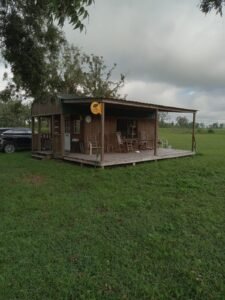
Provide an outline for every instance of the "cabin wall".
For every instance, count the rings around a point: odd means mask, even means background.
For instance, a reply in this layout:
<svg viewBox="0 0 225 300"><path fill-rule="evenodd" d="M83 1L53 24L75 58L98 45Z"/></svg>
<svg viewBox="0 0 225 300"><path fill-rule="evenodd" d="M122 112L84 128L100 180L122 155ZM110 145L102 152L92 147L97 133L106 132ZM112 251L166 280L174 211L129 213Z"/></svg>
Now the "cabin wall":
<svg viewBox="0 0 225 300"><path fill-rule="evenodd" d="M83 122L84 133L83 137L84 149L85 153L88 153L88 146L90 142L100 144L101 126L101 120L99 116L92 116L92 119L90 123L85 122L85 119Z"/></svg>
<svg viewBox="0 0 225 300"><path fill-rule="evenodd" d="M139 138L141 136L141 132L146 134L146 139L150 140L154 139L154 134L155 134L154 132L155 122L154 120L144 119L139 119L138 122L138 134Z"/></svg>
<svg viewBox="0 0 225 300"><path fill-rule="evenodd" d="M101 116L92 116L92 120L89 124L84 121L84 134L83 138L84 146L85 153L88 153L88 142L97 143L100 147L101 141ZM117 121L118 117L114 116L106 116L105 121L105 152L114 152L118 151L118 144L116 136L117 128ZM154 140L154 128L155 124L153 120L145 118L134 118L137 122L137 131L139 140L144 134L146 140Z"/></svg>
<svg viewBox="0 0 225 300"><path fill-rule="evenodd" d="M101 147L101 115L94 115L90 113L89 106L76 106L72 105L68 108L66 104L63 110L64 119L69 121L69 127L66 132L70 133L70 152L80 152L89 153L89 144L91 143ZM115 152L119 151L119 147L116 134L118 130L117 125L117 120L121 119L128 120L137 120L137 126L136 130L137 134L135 138L145 140L152 141L152 147L154 144L154 136L155 132L154 128L155 124L154 115L153 111L150 112L134 110L126 110L126 111L108 107L106 111L104 135L105 139L105 152ZM63 129L63 138L61 135L61 121L62 113L58 113L62 111L60 104L52 103L41 104L35 103L32 108L33 121L37 115L37 120L40 120L40 116L46 117L47 116L51 116L52 123L51 138L52 151L58 156L62 151L64 141L65 144L65 135ZM41 150L41 131L37 135L34 129L33 136L33 151ZM81 130L79 134L73 133L73 124L74 120L80 120ZM91 122L87 123L85 119L87 115L91 115Z"/></svg>
<svg viewBox="0 0 225 300"><path fill-rule="evenodd" d="M41 103L33 103L31 110L31 114L33 117L38 116L48 116L52 115L61 114L62 112L62 108L60 103L56 99L56 101L52 103L53 102Z"/></svg>

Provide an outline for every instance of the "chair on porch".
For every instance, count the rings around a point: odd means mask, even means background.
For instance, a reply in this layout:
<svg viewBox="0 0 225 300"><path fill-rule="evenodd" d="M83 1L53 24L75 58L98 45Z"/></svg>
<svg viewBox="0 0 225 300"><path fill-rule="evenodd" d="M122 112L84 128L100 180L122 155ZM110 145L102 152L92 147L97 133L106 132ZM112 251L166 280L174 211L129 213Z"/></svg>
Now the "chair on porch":
<svg viewBox="0 0 225 300"><path fill-rule="evenodd" d="M168 140L164 138L160 138L159 140L158 138L158 143L159 147L164 148L168 148L172 146L169 146Z"/></svg>
<svg viewBox="0 0 225 300"><path fill-rule="evenodd" d="M132 152L133 150L133 146L132 141L131 141L128 139L123 139L121 133L122 132L116 132L117 141L120 153L121 152Z"/></svg>
<svg viewBox="0 0 225 300"><path fill-rule="evenodd" d="M94 139L90 140L88 140L88 145L89 155L92 155L94 150L95 152L96 150L96 153L97 157L100 153L101 149L101 147L97 138L98 137L94 137Z"/></svg>

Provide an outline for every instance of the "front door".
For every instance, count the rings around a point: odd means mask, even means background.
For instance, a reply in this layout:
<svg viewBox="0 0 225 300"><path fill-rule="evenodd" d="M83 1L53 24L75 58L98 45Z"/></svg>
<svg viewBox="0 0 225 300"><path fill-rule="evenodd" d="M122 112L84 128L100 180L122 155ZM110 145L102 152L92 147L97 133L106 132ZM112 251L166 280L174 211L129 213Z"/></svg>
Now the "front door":
<svg viewBox="0 0 225 300"><path fill-rule="evenodd" d="M71 151L76 153L83 152L83 121L81 117L79 116L72 116L71 121Z"/></svg>

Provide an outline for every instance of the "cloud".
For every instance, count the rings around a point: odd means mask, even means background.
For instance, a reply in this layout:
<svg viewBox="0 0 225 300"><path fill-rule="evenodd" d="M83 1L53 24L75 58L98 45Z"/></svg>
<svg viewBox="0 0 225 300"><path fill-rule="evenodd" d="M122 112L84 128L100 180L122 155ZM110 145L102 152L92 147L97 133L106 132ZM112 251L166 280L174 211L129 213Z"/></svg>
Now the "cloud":
<svg viewBox="0 0 225 300"><path fill-rule="evenodd" d="M207 123L216 121L225 122L225 103L224 99L225 91L225 57L224 53L225 45L224 31L225 27L225 17L221 17L212 13L206 16L199 11L199 0L190 0L186 1L174 0L157 1L153 0L112 0L98 0L89 10L90 17L86 24L87 34L74 30L68 23L64 28L68 40L88 53L92 53L103 56L107 65L112 66L115 61L117 65L117 71L115 77L122 73L126 74L126 85L120 94L128 94L127 99L137 100L160 104L199 109L198 121L203 121Z"/></svg>
<svg viewBox="0 0 225 300"><path fill-rule="evenodd" d="M87 25L87 34L83 35L72 31L67 26L67 35L71 41L83 46L84 50L90 51L104 56L109 63L117 62L121 71L127 74L127 78L133 80L144 80L159 81L171 83L177 86L187 86L219 88L223 86L225 78L225 58L223 52L225 45L225 41L222 37L224 32L224 19L218 16L210 15L206 16L202 14L197 6L199 1L190 0L185 2L176 0L164 1L151 1L147 0L137 1L113 1L99 0L92 8L90 12L90 21Z"/></svg>
<svg viewBox="0 0 225 300"><path fill-rule="evenodd" d="M207 125L213 121L217 121L220 123L225 123L225 103L224 98L225 92L225 88L218 90L213 89L211 90L196 89L192 88L192 89L187 88L177 87L171 84L156 82L128 81L123 90L123 94L132 95L131 100L138 100L151 103L155 103L163 105L176 106L180 107L193 108L198 110L197 117L197 122L203 122Z"/></svg>
<svg viewBox="0 0 225 300"><path fill-rule="evenodd" d="M213 14L206 16L199 11L199 0L182 1L178 0L157 1L149 0L128 0L120 1L98 0L90 11L90 19L87 25L87 34L81 34L66 26L66 34L70 41L81 47L87 52L103 55L107 64L111 66L114 62L118 62L118 71L126 74L127 83L122 92L131 99L169 105L192 107L200 110L198 114L199 120L207 122L219 120L225 122L224 112L225 108L224 101L225 90L224 86L225 80L225 58L224 54L225 44L224 33L225 19Z"/></svg>

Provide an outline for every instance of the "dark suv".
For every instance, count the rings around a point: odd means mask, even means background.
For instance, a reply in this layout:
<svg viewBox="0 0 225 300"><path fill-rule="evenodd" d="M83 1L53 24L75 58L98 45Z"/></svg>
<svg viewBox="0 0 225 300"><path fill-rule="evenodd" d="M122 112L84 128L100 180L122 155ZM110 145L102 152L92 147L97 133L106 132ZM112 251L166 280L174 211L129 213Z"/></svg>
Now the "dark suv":
<svg viewBox="0 0 225 300"><path fill-rule="evenodd" d="M0 135L6 131L11 129L13 128L5 127L0 127Z"/></svg>
<svg viewBox="0 0 225 300"><path fill-rule="evenodd" d="M12 153L16 151L17 150L31 150L32 133L30 129L28 128L11 128L11 129L4 131L3 132L0 136L0 150L2 150L6 153Z"/></svg>

